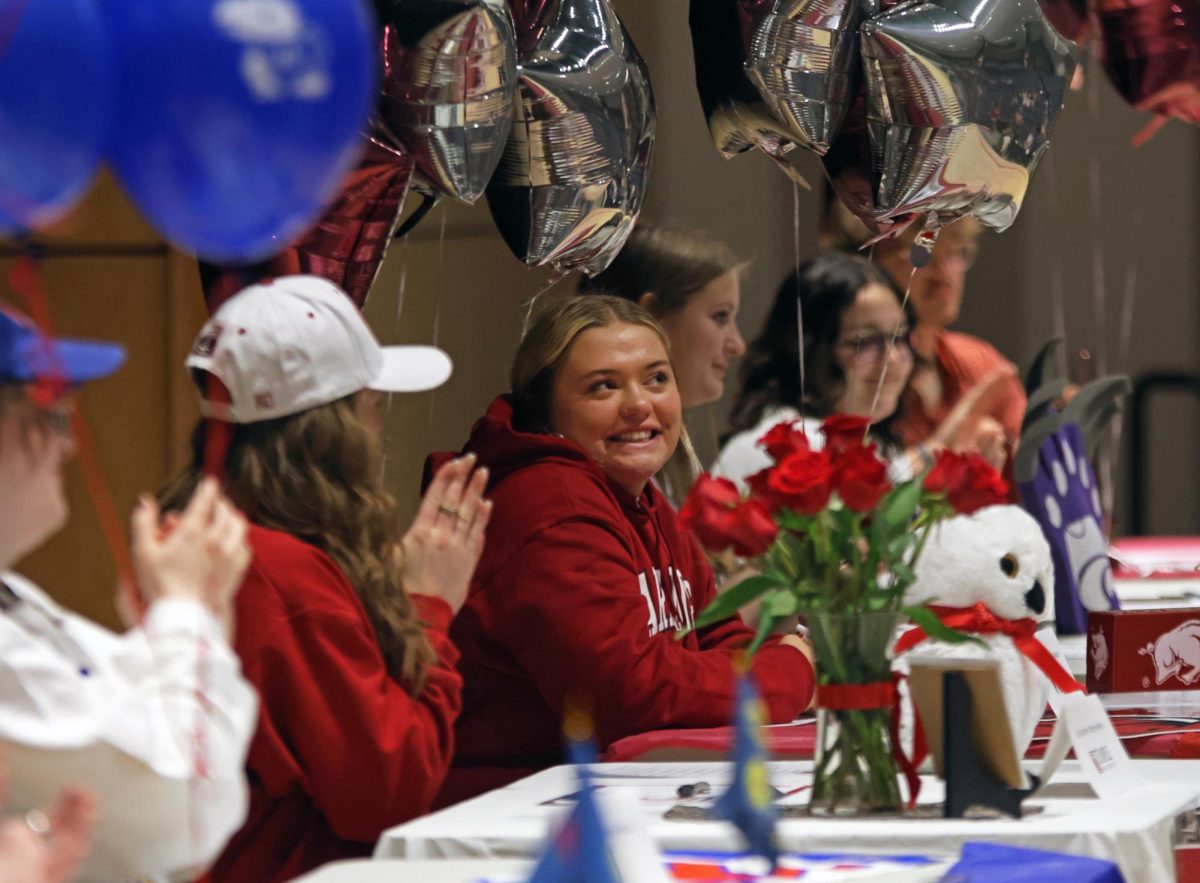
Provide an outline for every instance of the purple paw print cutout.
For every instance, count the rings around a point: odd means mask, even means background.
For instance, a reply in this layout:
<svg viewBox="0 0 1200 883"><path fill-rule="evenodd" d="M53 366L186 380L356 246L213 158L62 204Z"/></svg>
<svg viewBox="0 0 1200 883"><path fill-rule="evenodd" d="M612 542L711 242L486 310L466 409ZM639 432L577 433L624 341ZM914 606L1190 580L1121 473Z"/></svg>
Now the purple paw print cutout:
<svg viewBox="0 0 1200 883"><path fill-rule="evenodd" d="M1083 434L1077 425L1070 422L1043 439L1038 449L1037 467L1032 481L1021 483L1020 490L1023 503L1039 522L1051 547L1056 570L1055 597L1057 623L1060 633L1082 633L1086 631L1087 611L1117 609L1119 604L1113 589L1098 488L1093 471L1086 455Z"/></svg>

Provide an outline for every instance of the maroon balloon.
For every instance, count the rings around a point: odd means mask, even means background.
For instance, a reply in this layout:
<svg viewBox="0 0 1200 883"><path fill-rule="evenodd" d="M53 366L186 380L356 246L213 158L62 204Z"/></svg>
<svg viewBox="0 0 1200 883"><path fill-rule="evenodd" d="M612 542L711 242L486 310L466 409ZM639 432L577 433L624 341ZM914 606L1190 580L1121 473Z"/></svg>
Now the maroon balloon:
<svg viewBox="0 0 1200 883"><path fill-rule="evenodd" d="M1200 125L1200 0L1095 0L1095 13L1104 67L1115 87L1136 108ZM1137 140L1145 140L1165 119L1151 125Z"/></svg>
<svg viewBox="0 0 1200 883"><path fill-rule="evenodd" d="M269 277L298 274L313 274L327 279L342 287L360 309L364 304L392 237L413 174L413 161L376 123L357 168L345 176L339 196L316 224L291 245L267 261L248 265L218 266L201 263L201 279L210 313L241 288Z"/></svg>

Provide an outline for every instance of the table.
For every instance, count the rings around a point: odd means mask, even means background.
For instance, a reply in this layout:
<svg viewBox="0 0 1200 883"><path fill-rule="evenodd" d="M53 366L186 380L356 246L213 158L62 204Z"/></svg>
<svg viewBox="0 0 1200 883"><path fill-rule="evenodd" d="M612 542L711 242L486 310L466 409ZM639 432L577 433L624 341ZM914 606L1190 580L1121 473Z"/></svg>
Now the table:
<svg viewBox="0 0 1200 883"><path fill-rule="evenodd" d="M532 860L482 860L416 861L359 859L333 862L294 880L292 883L469 883L487 878L495 880L527 880L533 865Z"/></svg>
<svg viewBox="0 0 1200 883"><path fill-rule="evenodd" d="M1176 691L1163 693L1108 694L1101 697L1119 737L1130 755L1137 758L1155 758L1200 759L1200 691ZM727 758L733 742L733 727L661 730L634 735L613 743L600 758L606 763L716 761ZM778 760L810 760L813 756L816 734L815 718L807 716L788 724L772 725L764 729L765 743L772 757ZM1030 758L1041 757L1049 740L1056 721L1049 714L1038 726L1026 754Z"/></svg>
<svg viewBox="0 0 1200 883"><path fill-rule="evenodd" d="M331 863L298 879L292 883L474 883L485 880L495 883L526 883L533 869L533 860L477 859L451 860L371 860L359 859ZM845 871L846 883L856 879L866 883L939 883L955 859L950 859L908 870L859 872L855 876Z"/></svg>
<svg viewBox="0 0 1200 883"><path fill-rule="evenodd" d="M968 841L987 841L1110 859L1118 863L1128 883L1160 883L1174 879L1173 833L1178 819L1200 804L1200 761L1136 761L1148 783L1115 801L1092 797L1076 762L1066 760L1051 783L1025 805L1042 810L1019 820L783 819L777 829L784 850L955 853ZM536 855L554 820L567 808L577 785L573 768L561 765L453 807L386 831L377 845L376 857L413 859L526 858ZM598 786L634 789L644 812L647 831L660 849L687 850L703 849L734 850L741 848L740 834L728 823L713 821L666 821L663 811L682 802L675 794L679 784L706 781L717 794L728 785L731 770L727 763L600 764L593 768ZM772 784L790 795L785 801L805 802L804 787L811 779L811 762L771 763ZM922 791L922 802L941 801L942 783L928 777Z"/></svg>

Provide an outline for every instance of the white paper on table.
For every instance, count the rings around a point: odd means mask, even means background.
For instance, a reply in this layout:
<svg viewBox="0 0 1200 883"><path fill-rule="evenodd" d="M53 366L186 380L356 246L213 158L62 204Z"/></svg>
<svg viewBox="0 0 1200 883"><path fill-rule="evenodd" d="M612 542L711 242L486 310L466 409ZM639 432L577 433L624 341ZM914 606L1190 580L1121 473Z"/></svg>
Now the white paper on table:
<svg viewBox="0 0 1200 883"><path fill-rule="evenodd" d="M1083 773L1097 795L1103 798L1117 797L1144 783L1144 779L1136 770L1115 731L1102 704L1097 696L1078 693L1064 697L1060 723L1066 729Z"/></svg>
<svg viewBox="0 0 1200 883"><path fill-rule="evenodd" d="M620 786L594 791L601 815L608 832L608 847L622 883L670 883L659 852L651 837L640 808L637 788Z"/></svg>
<svg viewBox="0 0 1200 883"><path fill-rule="evenodd" d="M1071 748L1070 736L1066 725L1061 715L1056 721L1044 754L1042 764L1038 774L1041 786L1048 784Z"/></svg>

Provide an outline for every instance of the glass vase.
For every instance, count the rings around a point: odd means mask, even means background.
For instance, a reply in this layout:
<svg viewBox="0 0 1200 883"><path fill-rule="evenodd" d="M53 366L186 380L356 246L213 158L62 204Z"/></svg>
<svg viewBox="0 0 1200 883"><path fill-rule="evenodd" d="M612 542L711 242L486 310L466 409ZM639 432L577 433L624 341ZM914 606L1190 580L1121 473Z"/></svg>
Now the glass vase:
<svg viewBox="0 0 1200 883"><path fill-rule="evenodd" d="M899 812L902 806L896 763L893 755L889 728L891 703L879 697L880 707L850 708L818 708L814 776L810 813L822 816L857 816ZM883 612L841 614L817 612L807 616L821 687L866 686L862 691L849 690L850 697L866 697L865 705L873 704L870 696L890 697L891 671L888 655L899 613ZM847 691L841 691L840 701L829 701L830 705L865 704L856 700L846 701Z"/></svg>

